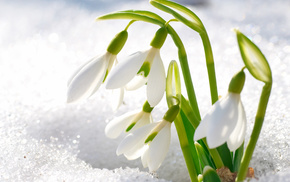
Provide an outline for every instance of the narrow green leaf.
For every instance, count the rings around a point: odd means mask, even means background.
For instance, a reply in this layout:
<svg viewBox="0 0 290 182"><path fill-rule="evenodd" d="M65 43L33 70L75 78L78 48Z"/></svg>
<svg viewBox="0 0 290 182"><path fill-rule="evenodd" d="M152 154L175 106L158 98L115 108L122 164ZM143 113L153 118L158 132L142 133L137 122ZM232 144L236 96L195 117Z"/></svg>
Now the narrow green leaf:
<svg viewBox="0 0 290 182"><path fill-rule="evenodd" d="M235 30L237 35L237 39L241 55L246 67L252 75L254 77L258 80L259 80L266 83L271 83L272 81L272 76L270 67L265 57L262 53L260 49L248 38L238 30Z"/></svg>
<svg viewBox="0 0 290 182"><path fill-rule="evenodd" d="M209 166L213 168L215 168L214 164L212 163L211 158L209 155L204 149L198 142L195 142L195 147L198 153L199 158L201 161L203 165L200 167L204 168L205 166Z"/></svg>
<svg viewBox="0 0 290 182"><path fill-rule="evenodd" d="M238 171L240 167L241 160L244 152L244 143L235 151L234 155L233 170L233 172L238 172Z"/></svg>
<svg viewBox="0 0 290 182"><path fill-rule="evenodd" d="M180 114L180 115L182 119L183 124L187 138L189 147L191 153L192 159L194 163L197 175L202 173L201 168L198 156L198 154L195 147L193 139L193 135L195 130L194 129L188 120L185 114L184 114L181 109Z"/></svg>
<svg viewBox="0 0 290 182"><path fill-rule="evenodd" d="M175 2L166 0L150 0L150 3L157 8L161 10L171 14L177 19L182 22L196 31L200 33L204 31L204 27L201 21L196 14L195 14L189 9Z"/></svg>
<svg viewBox="0 0 290 182"><path fill-rule="evenodd" d="M218 175L214 169L208 166L206 166L203 170L203 182L221 182L221 181Z"/></svg>
<svg viewBox="0 0 290 182"><path fill-rule="evenodd" d="M224 166L228 167L232 172L233 170L233 165L232 156L230 150L228 148L226 143L218 147L217 148L219 154L222 159Z"/></svg>
<svg viewBox="0 0 290 182"><path fill-rule="evenodd" d="M164 22L164 23L166 22L163 18L156 14L152 12L143 10L126 10L124 11L119 11L122 12L128 12L136 14L142 15L153 18L154 19L161 21L159 22Z"/></svg>
<svg viewBox="0 0 290 182"><path fill-rule="evenodd" d="M119 12L115 12L100 16L95 19L98 20L104 20L121 19L126 19L133 20L142 21L155 24L161 26L161 27L164 26L164 22L163 22L158 19L153 18L149 16L142 14L137 14L131 11L125 12L127 11L117 11Z"/></svg>

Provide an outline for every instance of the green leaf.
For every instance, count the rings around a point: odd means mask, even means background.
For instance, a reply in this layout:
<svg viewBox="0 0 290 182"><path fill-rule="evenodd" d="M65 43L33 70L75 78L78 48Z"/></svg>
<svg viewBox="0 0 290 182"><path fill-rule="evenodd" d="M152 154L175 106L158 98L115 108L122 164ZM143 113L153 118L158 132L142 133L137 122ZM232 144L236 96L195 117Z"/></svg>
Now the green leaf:
<svg viewBox="0 0 290 182"><path fill-rule="evenodd" d="M142 21L155 24L160 26L162 27L164 26L164 22L161 21L159 17L158 19L156 15L155 17L147 16L151 13L145 14L147 13L138 14L138 10L136 14L133 10L130 10L126 11L119 11L111 13L97 17L96 20L104 20L121 19L126 19L133 20Z"/></svg>
<svg viewBox="0 0 290 182"><path fill-rule="evenodd" d="M244 143L235 151L234 156L233 172L238 172L238 171L240 167L241 160L244 152Z"/></svg>
<svg viewBox="0 0 290 182"><path fill-rule="evenodd" d="M204 27L201 21L196 14L195 14L189 9L177 3L171 1L165 0L150 0L150 3L157 8L174 16L174 17L199 33L204 32Z"/></svg>
<svg viewBox="0 0 290 182"><path fill-rule="evenodd" d="M209 166L213 168L215 168L214 164L212 163L211 158L209 155L204 149L198 142L195 142L195 147L198 153L199 158L201 161L203 165L202 166L203 169L205 166Z"/></svg>
<svg viewBox="0 0 290 182"><path fill-rule="evenodd" d="M218 175L214 169L208 166L206 166L205 168L204 166L203 173L203 182L221 182L221 181Z"/></svg>
<svg viewBox="0 0 290 182"><path fill-rule="evenodd" d="M227 146L227 144L224 144L218 147L217 148L219 154L222 159L224 165L230 169L232 172L233 170L232 158L231 153Z"/></svg>
<svg viewBox="0 0 290 182"><path fill-rule="evenodd" d="M180 115L182 119L183 126L186 134L189 147L189 151L190 151L197 175L200 174L201 174L201 169L200 162L198 156L198 154L194 145L193 136L195 130L194 129L190 123L188 119L185 114L181 111L180 110Z"/></svg>
<svg viewBox="0 0 290 182"><path fill-rule="evenodd" d="M248 38L238 30L235 30L237 35L237 39L240 50L241 55L246 67L252 75L256 79L266 83L271 83L272 81L272 76L270 67L265 57L262 53L260 49Z"/></svg>

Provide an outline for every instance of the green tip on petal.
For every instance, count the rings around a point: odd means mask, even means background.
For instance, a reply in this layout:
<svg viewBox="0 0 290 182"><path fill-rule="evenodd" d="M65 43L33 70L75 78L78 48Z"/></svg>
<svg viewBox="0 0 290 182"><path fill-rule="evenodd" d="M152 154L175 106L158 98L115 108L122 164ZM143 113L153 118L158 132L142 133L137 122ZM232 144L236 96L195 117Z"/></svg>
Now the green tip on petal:
<svg viewBox="0 0 290 182"><path fill-rule="evenodd" d="M252 41L239 31L240 30L235 29L235 31L237 35L237 39L241 55L246 67L252 75L254 77L258 80L259 80L266 83L271 83L272 81L272 76L270 67L265 57L262 53L261 51Z"/></svg>
<svg viewBox="0 0 290 182"><path fill-rule="evenodd" d="M229 87L228 91L234 93L240 94L244 86L245 80L245 74L243 70L243 69L235 75L233 77L229 85Z"/></svg>
<svg viewBox="0 0 290 182"><path fill-rule="evenodd" d="M152 108L148 102L147 100L144 104L142 109L144 112L151 113L154 108L153 106Z"/></svg>
<svg viewBox="0 0 290 182"><path fill-rule="evenodd" d="M153 132L153 133L149 135L145 141L145 144L151 141L155 138L158 133L159 132Z"/></svg>
<svg viewBox="0 0 290 182"><path fill-rule="evenodd" d="M127 127L126 132L128 132L134 127L136 123L134 122L132 123Z"/></svg>
<svg viewBox="0 0 290 182"><path fill-rule="evenodd" d="M145 78L146 77L149 75L149 74L151 66L149 62L145 61L137 73L138 74L142 72L143 72Z"/></svg>
<svg viewBox="0 0 290 182"><path fill-rule="evenodd" d="M203 182L221 182L221 181L218 175L214 169L208 166L205 166L203 170Z"/></svg>
<svg viewBox="0 0 290 182"><path fill-rule="evenodd" d="M115 36L115 37L110 43L107 49L107 51L115 55L117 55L121 50L125 44L127 40L128 36L128 34L127 30L124 30L122 31Z"/></svg>

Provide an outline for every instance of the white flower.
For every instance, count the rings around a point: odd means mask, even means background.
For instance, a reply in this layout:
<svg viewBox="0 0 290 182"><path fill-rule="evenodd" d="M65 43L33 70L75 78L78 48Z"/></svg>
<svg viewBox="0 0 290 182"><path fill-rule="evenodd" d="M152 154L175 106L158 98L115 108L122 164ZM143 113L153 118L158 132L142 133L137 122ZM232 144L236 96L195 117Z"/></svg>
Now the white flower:
<svg viewBox="0 0 290 182"><path fill-rule="evenodd" d="M168 151L170 145L171 133L171 122L167 121L163 119L162 121L156 123L152 123L142 127L134 131L126 136L120 144L117 149L116 153L119 155L123 154L129 160L133 160L138 158L141 156L142 163L144 167L149 167L149 172L155 171L159 168L165 157Z"/></svg>
<svg viewBox="0 0 290 182"><path fill-rule="evenodd" d="M153 121L151 113L145 112L143 110L141 111L135 111L127 113L116 118L109 122L105 129L105 133L108 138L117 138L121 133L125 131L126 132L130 131L131 132L139 128L152 122Z"/></svg>
<svg viewBox="0 0 290 182"><path fill-rule="evenodd" d="M127 90L133 90L138 88L147 83L147 99L149 103L152 107L156 106L162 98L164 94L166 83L166 76L164 66L160 56L160 49L152 47L148 50L143 52L138 52L128 57L128 59L124 61L117 65L115 69L111 72L107 79L106 88L109 89L114 89L127 86L126 87Z"/></svg>
<svg viewBox="0 0 290 182"><path fill-rule="evenodd" d="M228 94L213 105L210 110L205 116L196 130L194 136L195 141L200 139L206 137L209 148L215 148L221 145L226 142L230 150L234 151L243 143L246 131L246 117L244 109L240 98L240 94L236 93L228 92Z"/></svg>
<svg viewBox="0 0 290 182"><path fill-rule="evenodd" d="M76 71L68 81L67 100L68 103L77 101L89 97L96 92L104 80L106 75L110 70L117 56L109 52L106 52L104 55L97 57L92 58L92 59L83 65L77 70Z"/></svg>

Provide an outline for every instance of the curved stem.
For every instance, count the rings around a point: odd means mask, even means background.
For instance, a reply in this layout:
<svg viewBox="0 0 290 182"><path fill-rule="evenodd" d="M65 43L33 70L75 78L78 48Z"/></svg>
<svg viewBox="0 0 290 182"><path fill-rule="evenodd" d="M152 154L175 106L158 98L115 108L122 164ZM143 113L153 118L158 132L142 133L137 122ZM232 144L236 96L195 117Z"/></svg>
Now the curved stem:
<svg viewBox="0 0 290 182"><path fill-rule="evenodd" d="M201 118L199 109L198 104L196 99L196 95L194 89L192 81L189 67L188 63L187 56L184 46L180 38L173 28L172 28L168 23L166 27L168 32L171 36L174 42L178 49L178 54L181 67L185 84L189 101L190 104L198 120L201 120Z"/></svg>
<svg viewBox="0 0 290 182"><path fill-rule="evenodd" d="M239 182L244 181L245 178L247 174L249 164L253 154L256 144L260 134L264 119L268 102L269 100L270 94L271 92L272 82L268 83L266 83L263 88L261 95L257 112L256 116L253 130L248 144L242 159L239 172L238 173L236 181Z"/></svg>
<svg viewBox="0 0 290 182"><path fill-rule="evenodd" d="M201 118L197 102L196 97L191 78L191 76L189 68L187 59L187 55L183 44L181 40L173 28L169 25L166 26L168 32L171 36L174 42L178 48L178 52L180 64L182 69L183 76L186 88L190 106L191 106L192 111L196 117L198 121L198 123L201 119ZM209 149L211 155L214 161L216 166L219 168L224 166L220 156L217 150L215 149ZM206 141L204 141L205 143L206 145Z"/></svg>
<svg viewBox="0 0 290 182"><path fill-rule="evenodd" d="M211 99L213 105L218 99L218 95L216 79L215 69L214 64L214 60L211 46L208 35L206 31L202 32L204 33L200 33L201 38L204 46L205 55L206 59L206 63L208 74L210 89L211 95Z"/></svg>
<svg viewBox="0 0 290 182"><path fill-rule="evenodd" d="M131 20L125 28L125 30L129 30L127 29L129 28L131 24L132 24L137 20Z"/></svg>

